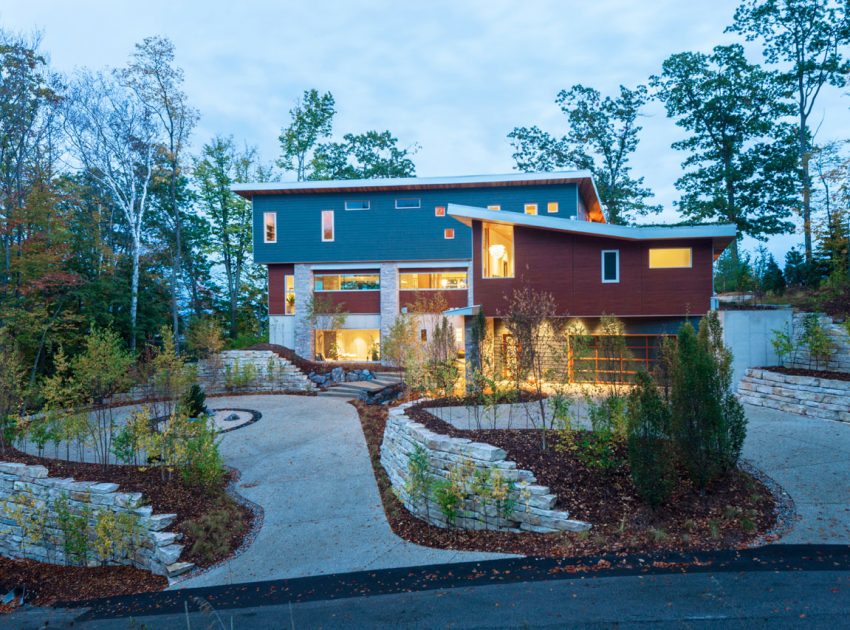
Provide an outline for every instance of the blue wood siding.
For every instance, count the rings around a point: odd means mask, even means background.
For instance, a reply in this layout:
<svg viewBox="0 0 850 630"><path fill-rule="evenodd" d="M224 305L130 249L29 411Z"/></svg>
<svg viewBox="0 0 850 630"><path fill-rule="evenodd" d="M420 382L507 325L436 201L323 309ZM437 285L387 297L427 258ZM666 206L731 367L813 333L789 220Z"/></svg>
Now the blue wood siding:
<svg viewBox="0 0 850 630"><path fill-rule="evenodd" d="M260 264L276 263L447 260L471 258L471 229L449 216L435 217L435 207L453 203L481 207L498 204L502 211L523 212L524 204L538 203L538 214L547 215L547 202L559 202L559 213L550 215L565 218L576 215L579 188L574 184L559 185L515 186L405 191L393 191L321 194L258 195L253 198L254 258ZM263 243L263 212L277 212L277 243ZM334 210L334 242L321 242L321 214L323 210ZM421 198L421 207L417 209L395 209L396 198ZM371 209L345 211L344 206L346 200L369 200ZM455 229L455 239L444 239L444 228Z"/></svg>

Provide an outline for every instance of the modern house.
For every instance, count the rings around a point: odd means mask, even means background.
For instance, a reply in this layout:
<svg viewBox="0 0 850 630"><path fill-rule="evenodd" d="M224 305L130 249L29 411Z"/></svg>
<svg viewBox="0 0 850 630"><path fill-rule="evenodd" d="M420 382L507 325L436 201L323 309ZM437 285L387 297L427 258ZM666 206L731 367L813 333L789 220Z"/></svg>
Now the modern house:
<svg viewBox="0 0 850 630"><path fill-rule="evenodd" d="M607 225L591 174L583 171L452 177L298 182L236 185L232 190L253 201L255 261L268 266L270 342L288 346L306 358L364 361L379 359L381 339L403 309L431 305L450 317L457 331L459 348L463 348L473 319L482 311L495 346L505 334L500 318L514 289L526 286L554 294L560 316L579 319L592 334L601 315L616 315L647 349L644 358L648 361L651 336L674 333L686 316L698 317L710 309L712 294L712 263L735 237L734 225L640 227ZM341 328L312 330L308 307L314 294L350 313ZM430 332L424 323L421 334L426 340Z"/></svg>

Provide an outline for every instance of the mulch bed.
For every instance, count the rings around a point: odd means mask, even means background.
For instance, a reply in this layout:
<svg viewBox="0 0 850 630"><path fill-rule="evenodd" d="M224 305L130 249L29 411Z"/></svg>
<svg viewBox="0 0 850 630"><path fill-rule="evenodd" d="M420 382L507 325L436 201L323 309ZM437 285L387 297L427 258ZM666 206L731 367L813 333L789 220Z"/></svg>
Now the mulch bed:
<svg viewBox="0 0 850 630"><path fill-rule="evenodd" d="M141 492L154 513L176 513L178 518L166 531L182 533L180 544L186 545L179 560L192 562L201 568L213 565L230 556L240 545L246 533L251 530L253 511L233 499L225 490L235 473L231 472L223 479L220 488L203 491L183 484L178 475L164 482L158 469L119 465L102 466L98 464L74 462L35 456L7 447L0 457L4 461L43 465L47 468L51 477L71 477L79 481L111 482L118 484L120 491ZM29 602L43 605L56 601L70 601L163 589L167 584L166 579L132 567L63 567L22 560L0 559L0 584L5 590L23 582L30 590ZM188 522L217 510L228 510L231 520L240 522L245 526L232 528L226 544L216 556L203 558L193 553L192 547L196 541L187 529Z"/></svg>
<svg viewBox="0 0 850 630"><path fill-rule="evenodd" d="M317 374L327 374L337 367L341 367L346 370L365 370L387 372L401 372L401 368L383 365L376 363L332 362L321 362L311 361L299 356L291 349L281 345L266 343L260 343L252 346L246 350L268 350L274 352L280 357L289 361L305 374L313 372Z"/></svg>
<svg viewBox="0 0 850 630"><path fill-rule="evenodd" d="M816 370L801 368L792 368L780 366L771 366L756 368L762 370L796 376L812 377L826 379L844 381L850 381L850 373L837 372L833 371Z"/></svg>
<svg viewBox="0 0 850 630"><path fill-rule="evenodd" d="M380 461L380 448L387 417L387 408L356 403L389 523L396 534L410 541L430 547L563 557L667 551L689 551L740 548L757 541L768 541L776 524L775 499L765 485L740 469L715 483L701 496L683 476L670 502L654 512L638 498L625 463L610 471L587 468L571 450L541 452L539 433L527 430L462 431L440 420L420 407L408 408L408 414L429 428L443 434L486 442L503 448L520 468L532 470L541 484L546 485L558 496L558 506L568 510L573 518L590 521L593 526L589 532L548 534L453 530L434 527L412 516L396 498Z"/></svg>

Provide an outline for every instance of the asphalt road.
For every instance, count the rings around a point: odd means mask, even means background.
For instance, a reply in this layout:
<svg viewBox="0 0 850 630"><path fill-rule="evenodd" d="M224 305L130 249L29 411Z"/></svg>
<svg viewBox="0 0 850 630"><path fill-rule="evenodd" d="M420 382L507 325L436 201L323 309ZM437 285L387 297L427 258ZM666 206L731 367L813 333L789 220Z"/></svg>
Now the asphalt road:
<svg viewBox="0 0 850 630"><path fill-rule="evenodd" d="M96 602L82 609L20 611L0 624L4 628L78 627L87 629L288 628L659 628L847 628L850 611L850 546L798 546L776 545L761 549L684 557L630 558L601 570L594 563L572 564L550 560L511 559L458 565L421 567L148 594L118 601Z"/></svg>

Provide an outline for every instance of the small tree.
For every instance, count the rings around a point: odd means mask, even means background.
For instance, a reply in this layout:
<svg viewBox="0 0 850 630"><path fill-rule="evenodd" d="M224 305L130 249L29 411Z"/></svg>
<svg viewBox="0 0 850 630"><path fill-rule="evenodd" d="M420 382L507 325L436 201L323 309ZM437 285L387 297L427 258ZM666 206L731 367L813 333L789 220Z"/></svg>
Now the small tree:
<svg viewBox="0 0 850 630"><path fill-rule="evenodd" d="M628 447L631 476L637 490L641 497L654 508L666 502L675 486L675 454L670 435L670 409L659 392L657 385L648 373L641 371L635 377L635 387L628 397Z"/></svg>
<svg viewBox="0 0 850 630"><path fill-rule="evenodd" d="M5 451L6 445L11 442L13 429L16 425L16 418L23 401L25 370L22 357L16 345L5 328L0 328L0 452Z"/></svg>
<svg viewBox="0 0 850 630"><path fill-rule="evenodd" d="M803 329L800 338L800 342L806 347L809 357L809 369L814 364L815 369L819 369L822 364L827 364L834 348L829 335L821 323L819 316L815 313L808 313L803 317L802 324Z"/></svg>
<svg viewBox="0 0 850 630"><path fill-rule="evenodd" d="M442 316L433 329L431 338L426 345L428 368L432 388L440 392L444 395L451 395L460 375L456 363L456 339L454 327L445 316Z"/></svg>
<svg viewBox="0 0 850 630"><path fill-rule="evenodd" d="M159 332L162 339L162 347L155 350L152 362L153 366L153 375L154 395L157 400L153 403L154 413L158 416L170 416L178 402L184 395L194 381L196 376L194 369L186 364L183 358L177 354L174 338L168 326L163 326Z"/></svg>
<svg viewBox="0 0 850 630"><path fill-rule="evenodd" d="M506 327L511 332L516 360L516 381L519 386L519 375L525 375L531 382L538 399L539 418L531 421L541 432L541 446L544 451L548 449L547 432L553 427L543 395L545 383L553 374L553 366L558 364L556 355L560 342L556 321L557 309L555 298L551 293L538 291L526 286L521 289L515 289L508 302L507 312L503 315Z"/></svg>
<svg viewBox="0 0 850 630"><path fill-rule="evenodd" d="M309 298L307 309L307 319L313 331L324 331L335 330L343 327L348 317L348 313L345 309L344 304L335 302L328 296L314 294ZM331 351L332 356L336 354L335 346Z"/></svg>

